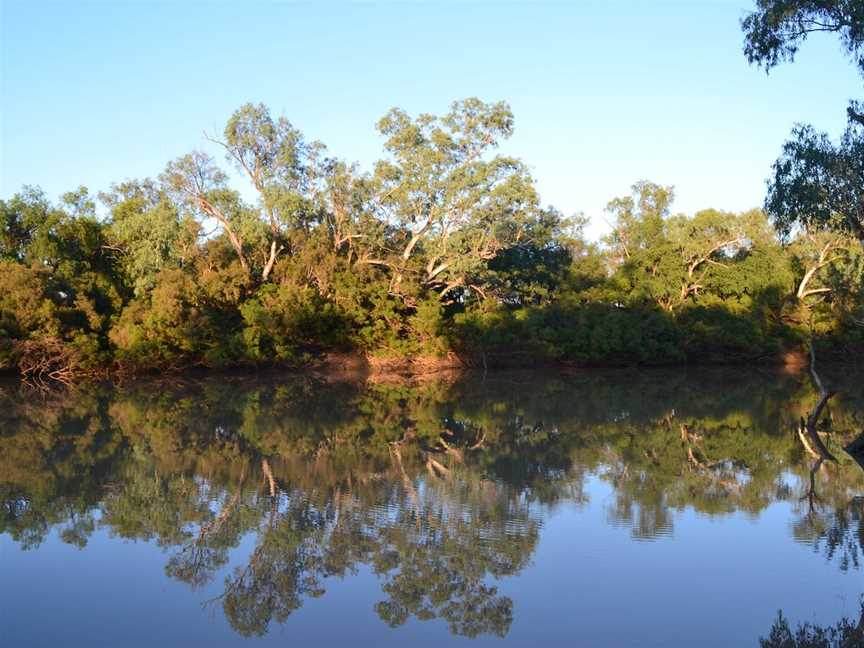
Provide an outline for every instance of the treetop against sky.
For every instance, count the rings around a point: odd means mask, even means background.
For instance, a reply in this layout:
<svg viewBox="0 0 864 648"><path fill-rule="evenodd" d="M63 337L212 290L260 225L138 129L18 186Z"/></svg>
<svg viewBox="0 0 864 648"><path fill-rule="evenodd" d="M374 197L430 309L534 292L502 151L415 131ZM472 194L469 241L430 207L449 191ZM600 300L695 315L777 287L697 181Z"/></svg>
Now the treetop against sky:
<svg viewBox="0 0 864 648"><path fill-rule="evenodd" d="M834 38L813 36L803 45L794 66L779 66L767 77L743 57L740 20L754 7L744 2L594 2L563 4L348 4L204 3L86 3L2 2L0 37L2 111L0 115L0 196L9 197L24 184L39 184L53 197L84 183L95 193L122 179L155 176L168 160L195 148L222 155L201 131L218 134L233 109L248 101L262 102L289 118L307 137L325 142L333 154L370 169L381 156L383 142L374 125L394 105L412 113L443 113L452 100L475 95L487 101L507 100L516 117L514 134L500 150L523 160L537 179L541 200L569 213L581 210L593 218L587 232L594 237L608 229L601 216L606 202L635 180L646 177L676 187L676 208L688 213L709 206L739 211L762 204L767 173L794 122L814 123L836 137L845 123L844 103L859 92L861 80Z"/></svg>

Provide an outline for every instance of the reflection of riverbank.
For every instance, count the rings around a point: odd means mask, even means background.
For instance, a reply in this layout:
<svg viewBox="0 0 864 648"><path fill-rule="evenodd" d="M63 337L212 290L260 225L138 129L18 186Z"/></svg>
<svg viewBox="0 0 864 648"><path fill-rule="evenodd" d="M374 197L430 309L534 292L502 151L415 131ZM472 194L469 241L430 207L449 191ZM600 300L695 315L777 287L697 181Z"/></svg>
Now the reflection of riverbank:
<svg viewBox="0 0 864 648"><path fill-rule="evenodd" d="M191 366L156 372L143 370L137 373L101 371L93 376L81 376L75 386L109 382L113 384L142 383L174 385L211 380L244 381L294 379L311 376L325 382L373 383L378 382L456 382L498 377L505 380L515 374L528 375L533 380L565 379L569 376L614 374L627 380L627 375L656 374L665 377L674 373L697 373L758 374L775 376L777 380L800 379L806 376L809 360L805 352L799 349L780 352L776 355L736 361L637 366L632 363L593 363L584 365L545 358L532 359L529 354L491 353L475 357L462 357L450 352L447 356L422 355L407 357L369 356L356 352L338 353L333 352L310 356L302 365L291 364L248 367L211 367ZM864 370L853 358L846 362L835 359L820 363L821 369L828 377L852 384L854 375L864 381ZM0 391L16 389L20 382L15 371L0 368ZM39 383L38 389L51 391L64 388L62 384Z"/></svg>
<svg viewBox="0 0 864 648"><path fill-rule="evenodd" d="M518 578L538 550L545 513L560 504L591 505L586 483L600 483L611 495L602 504L605 524L628 529L631 539L673 539L682 510L723 520L738 512L755 517L777 502L790 509L792 539L812 544L840 569L858 569L858 562L841 557L860 548L856 529L864 472L848 461L812 473L808 455L791 430L814 396L805 381L731 371L591 371L551 377L529 372L508 372L449 382L354 382L295 376L264 379L138 381L21 398L17 386L0 393L0 495L4 508L1 531L23 547L38 547L53 531L66 543L84 548L100 530L125 539L154 542L165 550L167 576L196 588L215 588L225 570L224 585L213 599L240 634L261 634L328 590L327 580L371 568L385 593L374 610L388 625L399 626L413 620L441 618L459 635L507 634L517 611L497 581ZM831 438L840 439L860 414L839 397L833 405ZM239 564L229 561L241 545L250 548ZM815 493L817 517L808 507L807 492Z"/></svg>

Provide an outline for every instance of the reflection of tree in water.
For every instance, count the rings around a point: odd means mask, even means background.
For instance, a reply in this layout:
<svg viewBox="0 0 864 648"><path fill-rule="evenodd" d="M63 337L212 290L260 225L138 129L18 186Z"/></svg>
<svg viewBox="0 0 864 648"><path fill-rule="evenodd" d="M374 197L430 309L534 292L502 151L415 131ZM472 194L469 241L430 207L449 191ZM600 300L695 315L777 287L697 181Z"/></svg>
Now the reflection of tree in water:
<svg viewBox="0 0 864 648"><path fill-rule="evenodd" d="M794 632L781 610L778 615L767 637L760 638L760 648L862 648L864 644L864 605L862 605L861 614L857 621L844 617L833 625L823 626L807 622L797 625Z"/></svg>
<svg viewBox="0 0 864 648"><path fill-rule="evenodd" d="M823 553L829 563L836 561L842 571L860 568L860 558L864 543L864 498L861 494L861 475L864 468L864 432L854 435L862 426L856 416L856 408L832 411L828 402L837 394L825 388L816 366L816 357L811 343L810 372L818 399L795 423L795 436L799 443L798 449L812 460L807 477L799 480L801 494L796 498L800 517L792 525L793 536L797 541L810 544L816 552ZM780 610L767 638L760 638L761 648L864 648L864 599L861 612L857 622L845 617L833 625L820 625L807 622L798 624L794 631Z"/></svg>
<svg viewBox="0 0 864 648"><path fill-rule="evenodd" d="M860 488L850 487L849 473L859 476L862 472L860 463L862 456L860 449L863 434L844 447L844 454L838 453L839 459L832 454L815 457L805 492L799 498L799 508L804 509L792 528L794 539L812 545L814 550L824 554L827 560L836 561L841 570L858 569L861 565L861 554L864 547L864 500ZM810 445L802 443L812 454L816 454Z"/></svg>
<svg viewBox="0 0 864 648"><path fill-rule="evenodd" d="M666 379L594 375L590 379L419 385L331 385L307 378L277 383L195 383L171 390L134 386L122 391L87 391L28 410L13 396L0 404L0 495L4 509L0 529L26 546L36 546L51 528L65 528L64 538L81 546L98 526L122 538L150 540L169 550L165 573L196 588L224 581L216 599L233 627L243 635L260 635L327 588L329 578L349 575L365 564L379 577L383 595L375 610L384 622L395 627L411 618L444 620L457 635L506 634L514 617L514 603L496 589L495 580L518 573L528 563L538 541L542 508L563 501L585 503L585 476L596 475L613 486L615 497L609 519L627 525L638 539L671 534L675 512L688 507L711 515L741 511L756 514L776 500L798 501L797 489L782 486L789 475L803 485L810 481L799 444L777 425L779 415L802 388L795 383L754 385L721 377L696 380L674 373ZM861 505L840 496L861 487L861 476L839 471L830 484L820 485L824 533L814 525L796 532L825 544L860 530ZM255 547L239 565L230 565L232 551L251 535ZM833 551L840 556L845 545L838 540Z"/></svg>
<svg viewBox="0 0 864 648"><path fill-rule="evenodd" d="M0 533L6 533L24 548L36 548L53 528L57 530L64 541L82 548L97 525L93 515L103 494L103 484L111 481L119 458L127 448L122 437L112 432L110 422L105 415L105 400L98 394L81 393L71 400L44 398L32 393L23 398L14 391L0 390Z"/></svg>
<svg viewBox="0 0 864 648"><path fill-rule="evenodd" d="M806 503L806 511L793 526L793 534L796 540L811 543L815 551L824 553L828 561L837 561L841 571L860 568L860 555L864 545L864 500L860 488L849 488L847 480L840 478L845 474L853 473L859 476L864 468L864 431L854 436L854 431L861 429L853 414L832 411L829 402L836 394L826 388L817 370L815 354L811 345L811 360L810 371L819 399L799 421L796 432L802 448L813 460L805 493L799 497L800 504Z"/></svg>
<svg viewBox="0 0 864 648"><path fill-rule="evenodd" d="M376 609L380 617L391 626L401 625L412 615L420 619L443 618L453 633L473 637L484 632L505 636L512 620L512 601L486 582L487 577L500 577L517 573L526 565L538 538L539 522L533 517L527 504L514 500L492 483L458 483L446 485L428 483L429 477L423 485L423 495L419 502L400 511L396 524L388 524L371 535L378 545L373 563L375 570L386 577L382 588L388 599L377 604ZM443 506L438 492L444 487L457 495Z"/></svg>
<svg viewBox="0 0 864 648"><path fill-rule="evenodd" d="M628 527L635 539L652 539L673 533L675 512L689 508L712 515L742 511L757 514L781 495L777 491L778 475L793 465L788 456L790 446L787 439L760 431L758 422L740 412L697 418L685 412L671 410L659 417L639 422L617 422L603 435L607 440L599 460L603 467L599 473L614 486L615 498L608 512L611 523ZM594 431L604 431L599 425Z"/></svg>
<svg viewBox="0 0 864 648"><path fill-rule="evenodd" d="M860 467L847 461L841 464L829 463L818 457L810 470L806 491L798 497L799 516L792 526L793 536L797 541L811 545L815 551L824 554L828 561L836 561L841 570L859 569L864 548L864 498L858 489L849 489L849 479L842 479L845 473L860 473Z"/></svg>
<svg viewBox="0 0 864 648"><path fill-rule="evenodd" d="M272 620L282 623L307 598L324 594L326 577L345 575L360 564L370 564L383 579L382 589L388 598L377 605L375 610L389 625L399 625L412 615L420 619L443 618L455 633L473 636L485 632L506 635L512 616L512 602L485 581L515 573L525 565L537 539L539 525L525 505L519 510L507 501L507 492L492 484L464 484L451 472L447 483L432 483L432 476L410 478L408 486L392 480L373 480L344 492L337 486L324 500L288 483L280 483L278 498L263 497L259 502L262 515L255 548L244 566L235 568L227 578L220 600L229 622L242 634L263 634Z"/></svg>
<svg viewBox="0 0 864 648"><path fill-rule="evenodd" d="M325 593L320 579L329 575L324 558L327 517L302 500L295 503L289 496L287 509L281 515L274 507L267 516L266 526L259 532L257 544L244 567L236 567L232 575L226 577L225 590L221 598L226 617L237 631L245 635L260 635L266 632L271 621L284 622L290 613L300 607L305 597L318 597Z"/></svg>

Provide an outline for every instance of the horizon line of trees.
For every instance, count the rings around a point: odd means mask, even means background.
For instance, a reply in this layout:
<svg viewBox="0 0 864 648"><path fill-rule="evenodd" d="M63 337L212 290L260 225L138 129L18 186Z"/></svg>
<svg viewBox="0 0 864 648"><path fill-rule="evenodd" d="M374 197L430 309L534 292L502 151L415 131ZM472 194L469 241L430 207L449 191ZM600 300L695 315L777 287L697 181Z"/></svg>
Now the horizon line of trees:
<svg viewBox="0 0 864 648"><path fill-rule="evenodd" d="M606 207L613 231L598 244L585 239L583 215L568 217L542 203L527 165L495 150L514 130L514 117L506 102L455 101L445 115L411 115L394 107L376 125L384 140L384 155L369 172L330 155L323 144L309 140L284 117L274 117L264 104L244 104L230 117L220 138L210 138L254 189L255 202L245 201L213 158L199 150L171 161L157 178L121 182L94 198L83 186L52 204L40 190L28 187L0 204L0 369L15 368L27 378L69 381L78 373L113 366L129 370L297 363L327 352L355 350L369 356L409 359L456 354L465 362L651 363L753 359L821 339L850 357L864 341L864 109L853 99L847 109L848 125L838 143L809 125L796 125L773 167L763 210L733 213L708 208L690 216L672 213L674 188L641 181ZM801 44L813 33L833 34L860 73L864 74L864 8L847 0L758 0L741 22L746 59L766 70L795 57ZM107 207L108 216L97 218L96 197Z"/></svg>
<svg viewBox="0 0 864 648"><path fill-rule="evenodd" d="M28 187L0 204L0 368L16 368L26 376L68 379L77 373L113 366L129 370L298 363L325 352L351 350L392 359L456 354L466 361L513 357L515 362L656 363L752 358L789 348L814 334L847 349L861 344L864 315L864 259L855 229L838 216L830 221L774 219L777 231L761 209L738 213L706 208L692 216L673 213L674 188L641 181L606 207L613 231L599 243L586 240L583 215L568 217L542 204L527 165L494 149L513 132L513 116L507 104L470 99L454 102L446 116L411 115L394 108L378 122L386 153L370 173L330 156L322 143L310 142L284 117L274 117L264 105L244 104L230 117L219 143L229 162L245 175L258 198L253 205L229 185L226 173L210 156L198 151L171 161L156 179L126 180L93 197L83 186L53 203L39 189ZM97 216L96 199L106 206L107 215Z"/></svg>

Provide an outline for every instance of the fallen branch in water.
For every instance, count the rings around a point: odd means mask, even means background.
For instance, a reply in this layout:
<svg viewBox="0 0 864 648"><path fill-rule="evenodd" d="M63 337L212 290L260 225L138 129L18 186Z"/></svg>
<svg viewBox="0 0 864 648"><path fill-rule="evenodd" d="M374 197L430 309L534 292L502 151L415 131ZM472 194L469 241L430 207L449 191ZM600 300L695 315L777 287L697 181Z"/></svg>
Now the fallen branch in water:
<svg viewBox="0 0 864 648"><path fill-rule="evenodd" d="M798 429L798 436L807 451L815 457L836 463L837 459L827 448L818 433L818 424L824 408L835 393L825 389L824 385L816 370L816 356L812 339L810 345L810 372L814 383L820 392L820 399L814 409L808 414L807 418L801 417Z"/></svg>

